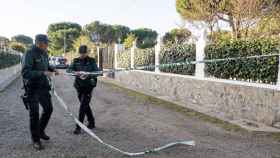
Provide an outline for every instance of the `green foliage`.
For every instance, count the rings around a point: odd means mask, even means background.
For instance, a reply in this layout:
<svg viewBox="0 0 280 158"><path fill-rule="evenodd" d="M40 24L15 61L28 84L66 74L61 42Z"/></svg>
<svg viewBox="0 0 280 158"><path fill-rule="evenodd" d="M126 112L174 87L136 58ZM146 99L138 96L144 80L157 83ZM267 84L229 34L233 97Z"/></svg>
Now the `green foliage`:
<svg viewBox="0 0 280 158"><path fill-rule="evenodd" d="M52 54L56 54L60 55L63 54L64 44L64 37L65 35L66 47L66 52L72 51L74 50L74 46L73 44L74 42L81 34L82 29L80 25L76 23L66 22L62 22L60 23L56 23L49 25L48 30L48 36L51 42L50 43L50 49L49 49Z"/></svg>
<svg viewBox="0 0 280 158"><path fill-rule="evenodd" d="M0 51L0 69L6 68L20 63L20 57L21 59L20 55L17 55L6 52Z"/></svg>
<svg viewBox="0 0 280 158"><path fill-rule="evenodd" d="M165 44L183 44L188 41L189 37L191 36L191 32L187 29L183 28L176 28L172 30L171 31L166 33L163 38L164 45Z"/></svg>
<svg viewBox="0 0 280 158"><path fill-rule="evenodd" d="M130 32L130 28L125 26L119 25L113 25L112 27L114 32L114 36L113 36L115 44L116 43L123 43L129 34Z"/></svg>
<svg viewBox="0 0 280 158"><path fill-rule="evenodd" d="M16 50L14 51L18 51L24 53L26 50L25 46L23 44L15 42L14 42L10 44L11 49Z"/></svg>
<svg viewBox="0 0 280 158"><path fill-rule="evenodd" d="M148 48L146 49L136 49L135 51L134 60L135 64L134 62L136 68L139 67L145 66L145 69L143 70L154 70L155 60L155 49L153 48ZM131 56L131 49L127 49L129 50L124 50L124 51L119 53L117 58L118 62L118 67L123 68L130 68Z"/></svg>
<svg viewBox="0 0 280 158"><path fill-rule="evenodd" d="M135 35L137 39L137 47L143 49L147 48L151 48L155 46L157 42L157 37L158 35L156 31L146 28L139 28L141 29L137 29L130 32Z"/></svg>
<svg viewBox="0 0 280 158"><path fill-rule="evenodd" d="M118 65L119 68L130 68L131 60L131 51L129 48L128 50L124 50L123 52L118 53L117 57Z"/></svg>
<svg viewBox="0 0 280 158"><path fill-rule="evenodd" d="M207 38L211 40L211 41L215 43L220 41L229 40L233 37L231 37L231 32L227 31L215 31L217 32L213 32L209 35L208 36Z"/></svg>
<svg viewBox="0 0 280 158"><path fill-rule="evenodd" d="M123 43L127 36L130 32L130 28L126 26L120 25L111 25L102 23L98 21L95 21L85 26L85 32L87 36L91 38L92 33L96 33L100 35L100 42L104 44L121 43Z"/></svg>
<svg viewBox="0 0 280 158"><path fill-rule="evenodd" d="M147 48L145 49L136 49L135 54L135 66L138 67L145 66L145 69L143 70L148 70L152 71L156 68L154 68L155 62L155 49L153 48Z"/></svg>
<svg viewBox="0 0 280 158"><path fill-rule="evenodd" d="M274 83L277 81L278 63L278 57L277 56L273 57L267 57L255 59L243 59L231 61L221 61L213 63L206 63L206 71L209 76L226 79L234 79L248 81L267 83ZM257 39L253 40L234 40L220 41L219 43L208 45L206 49L206 59L217 59L235 57L242 57L258 55L275 54L279 54L279 43L275 41L267 39Z"/></svg>
<svg viewBox="0 0 280 158"><path fill-rule="evenodd" d="M249 28L254 27L259 21L259 19L272 16L275 17L279 17L280 5L276 5L278 0L214 0L216 1L210 0L176 0L176 5L177 11L185 20L192 21L201 21L205 22L209 25L211 32L215 26L218 26L218 23L222 21L230 26L232 30L232 34L233 38L238 39L245 37L246 38L249 34L241 32L248 32Z"/></svg>
<svg viewBox="0 0 280 158"><path fill-rule="evenodd" d="M17 35L13 37L12 37L11 41L14 42L19 43L23 45L24 45L24 47L28 49L29 47L30 49L33 44L33 39L31 37L23 35Z"/></svg>
<svg viewBox="0 0 280 158"><path fill-rule="evenodd" d="M161 50L160 57L160 62L161 66L160 69L162 72L166 72L180 74L189 75L193 75L195 72L195 65L191 64L186 64L186 62L195 60L195 46L193 45L186 44L182 45L172 45L168 47L166 47ZM175 64L173 63L182 63L181 65Z"/></svg>
<svg viewBox="0 0 280 158"><path fill-rule="evenodd" d="M98 21L95 21L85 26L85 31L89 38L90 37L91 39L92 34L95 33L99 34L100 36L100 41L101 43L110 44L114 42L114 37L115 33L112 25L104 24Z"/></svg>
<svg viewBox="0 0 280 158"><path fill-rule="evenodd" d="M253 37L263 37L267 36L271 37L280 38L280 17L275 17L270 18L264 18L260 21L256 27L257 28L253 28L250 33L251 33Z"/></svg>
<svg viewBox="0 0 280 158"><path fill-rule="evenodd" d="M124 41L124 47L127 49L132 47L133 46L133 42L136 40L136 36L133 34L129 34L125 40Z"/></svg>

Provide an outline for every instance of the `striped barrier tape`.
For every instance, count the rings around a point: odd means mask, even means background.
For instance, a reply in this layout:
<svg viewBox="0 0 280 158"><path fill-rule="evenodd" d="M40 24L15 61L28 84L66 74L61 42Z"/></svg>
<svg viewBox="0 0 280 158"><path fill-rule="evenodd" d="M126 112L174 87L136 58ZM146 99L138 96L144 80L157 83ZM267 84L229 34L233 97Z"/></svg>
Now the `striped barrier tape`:
<svg viewBox="0 0 280 158"><path fill-rule="evenodd" d="M52 92L53 94L57 99L60 104L71 117L72 117L76 124L77 124L89 135L100 143L106 147L107 147L124 155L129 156L138 156L161 151L168 148L179 145L195 146L195 141L180 141L174 142L152 149L141 152L127 152L120 149L112 145L105 142L99 137L91 130L86 127L88 126L86 126L75 117L69 108L64 101L58 94L55 89L54 82L53 80L52 83Z"/></svg>
<svg viewBox="0 0 280 158"><path fill-rule="evenodd" d="M92 131L89 129L75 117L68 107L64 101L57 93L53 86L53 93L54 95L58 100L60 104L66 111L74 120L76 124L77 124L89 135L100 143L109 148L113 150L121 153L127 156L138 156L160 151L177 145L180 145L195 146L195 141L183 141L173 142L160 147L149 150L148 150L141 152L135 152L137 153L131 152L127 152L105 142ZM134 69L139 70L143 69L152 68L172 66L178 66L194 64L211 63L213 63L225 61L231 61L249 59L254 59L263 58L267 57L280 56L280 54L270 54L266 55L261 55L242 57L229 58L217 59L208 59L200 61L190 61L174 63L162 64L158 65L140 66L134 68ZM100 71L96 72L90 72L92 73L85 72L81 72L85 75L94 75L98 76L103 74L103 71ZM110 70L106 72L109 72L133 70L132 68L124 68L126 69L116 70ZM73 76L77 76L73 73L64 73L63 75Z"/></svg>

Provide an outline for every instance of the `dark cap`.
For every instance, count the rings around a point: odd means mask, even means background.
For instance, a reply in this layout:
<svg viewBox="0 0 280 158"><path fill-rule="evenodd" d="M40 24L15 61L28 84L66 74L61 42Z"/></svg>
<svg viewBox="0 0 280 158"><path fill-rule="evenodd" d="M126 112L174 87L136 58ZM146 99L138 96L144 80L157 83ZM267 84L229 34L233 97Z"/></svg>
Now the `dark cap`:
<svg viewBox="0 0 280 158"><path fill-rule="evenodd" d="M49 43L49 39L48 39L47 35L42 34L38 34L37 36L36 34L35 41L36 43L41 42L47 44Z"/></svg>
<svg viewBox="0 0 280 158"><path fill-rule="evenodd" d="M86 45L81 45L79 48L79 52L80 54L84 54L88 52L88 49Z"/></svg>

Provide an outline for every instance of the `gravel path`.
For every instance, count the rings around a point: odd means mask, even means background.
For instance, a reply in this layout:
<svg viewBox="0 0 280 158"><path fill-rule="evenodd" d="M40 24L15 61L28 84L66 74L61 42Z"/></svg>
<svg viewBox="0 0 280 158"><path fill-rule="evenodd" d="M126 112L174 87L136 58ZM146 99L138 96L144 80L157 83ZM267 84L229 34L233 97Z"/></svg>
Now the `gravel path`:
<svg viewBox="0 0 280 158"><path fill-rule="evenodd" d="M96 116L97 128L93 131L107 142L120 148L127 151L135 152L154 147L178 140L195 140L197 144L195 147L178 146L161 152L143 156L148 158L280 158L280 143L264 137L260 136L241 135L237 133L228 132L212 124L206 123L196 118L191 118L182 114L160 106L154 105L148 101L129 95L118 89L106 84L99 83L93 94L93 106ZM44 151L37 152L32 149L30 138L29 129L28 114L21 102L19 97L21 93L21 80L19 79L12 84L6 91L0 94L0 158L119 158L124 156L101 145L85 133L79 136L71 134L75 126L72 120L59 105L56 99L53 99L54 105L54 112L46 132L51 136L51 141L43 142L46 147ZM55 79L57 87L57 91L73 111L77 114L78 108L78 104L75 91L72 86L72 81L69 77L61 76Z"/></svg>

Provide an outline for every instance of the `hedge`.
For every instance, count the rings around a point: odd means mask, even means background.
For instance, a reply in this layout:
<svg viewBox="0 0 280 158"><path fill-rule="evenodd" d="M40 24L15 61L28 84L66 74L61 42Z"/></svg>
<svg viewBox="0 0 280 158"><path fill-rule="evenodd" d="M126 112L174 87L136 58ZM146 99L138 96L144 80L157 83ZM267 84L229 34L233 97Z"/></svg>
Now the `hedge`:
<svg viewBox="0 0 280 158"><path fill-rule="evenodd" d="M119 53L118 53L117 57L118 65L119 68L130 68L130 62L131 64L130 60L131 56L130 53L131 55L131 50L129 49L127 50L125 50Z"/></svg>
<svg viewBox="0 0 280 158"><path fill-rule="evenodd" d="M145 66L145 69L143 70L153 71L155 70L155 66L154 68L155 62L155 49L153 48L149 48L145 49L136 49L135 52L135 65L136 69L138 67Z"/></svg>
<svg viewBox="0 0 280 158"><path fill-rule="evenodd" d="M187 75L194 75L195 71L195 65L193 64L184 64L188 61L195 61L196 56L195 54L196 48L195 50L195 45L185 44L183 45L172 45L168 47L165 47L161 50L160 55L160 63L161 65L160 70L163 72L173 73ZM178 65L180 66L173 64L175 63L185 63L181 65Z"/></svg>
<svg viewBox="0 0 280 158"><path fill-rule="evenodd" d="M17 55L1 51L0 52L0 69L6 68L20 63L20 59L21 59L20 55Z"/></svg>
<svg viewBox="0 0 280 158"><path fill-rule="evenodd" d="M134 60L136 69L144 66L145 68L144 70L154 71L155 55L155 50L152 48L148 48L146 49L136 49L135 52ZM129 48L128 50L124 50L124 51L119 53L117 57L118 63L118 67L123 68L130 68L130 56L131 51Z"/></svg>
<svg viewBox="0 0 280 158"><path fill-rule="evenodd" d="M278 62L279 58L276 56L272 57L266 57L255 59L245 59L230 61L223 61L212 63L206 63L206 72L208 76L219 78L228 79L233 79L253 82L270 83L276 83L277 79L278 71ZM217 59L233 57L243 57L259 55L274 54L279 54L279 42L267 39L256 39L254 40L232 40L222 41L215 44L211 44L207 46L205 51L206 55L206 59Z"/></svg>

